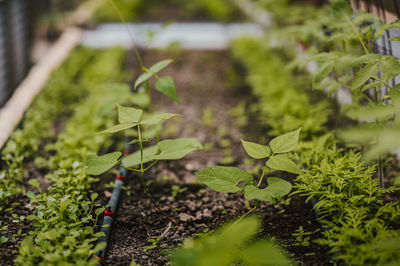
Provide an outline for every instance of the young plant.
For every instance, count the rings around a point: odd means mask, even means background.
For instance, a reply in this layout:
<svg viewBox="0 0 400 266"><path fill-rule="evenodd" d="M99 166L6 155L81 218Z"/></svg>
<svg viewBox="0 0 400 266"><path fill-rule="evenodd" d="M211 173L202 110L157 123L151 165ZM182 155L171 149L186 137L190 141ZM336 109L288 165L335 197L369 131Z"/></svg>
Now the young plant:
<svg viewBox="0 0 400 266"><path fill-rule="evenodd" d="M144 143L149 141L142 137L142 127L151 125L155 126L170 118L178 116L176 114L166 113L143 114L143 110L130 107L125 107L118 104L118 124L99 133L115 133L129 129L136 128L138 138L131 141L130 144L134 144L138 145L139 150L128 156L122 156L122 152L114 152L101 156L93 155L89 155L87 159L88 174L93 175L99 175L105 173L116 165L118 165L129 170L140 174L140 180L146 194L152 201L155 206L157 206L150 193L144 178L144 173L161 160L177 160L182 158L192 151L203 148L196 138L188 138L170 139L159 141L155 145L144 148ZM158 208L160 212L168 218L172 222L176 225L176 221L166 215ZM149 164L145 167L145 163Z"/></svg>
<svg viewBox="0 0 400 266"><path fill-rule="evenodd" d="M266 201L271 202L281 198L289 193L292 187L290 183L278 177L267 177L268 186L265 188L261 188L262 182L266 173L269 168L288 172L300 175L301 171L297 165L289 158L288 153L294 150L297 145L301 128L296 130L277 137L271 140L268 146L242 140L242 143L248 155L255 159L266 159L265 165L263 169L262 174L258 182L254 182L254 177L246 171L239 168L232 167L214 166L195 173L201 182L213 190L220 192L224 192L233 193L242 192L246 199L254 203L254 207L241 217L239 221L257 208L260 201Z"/></svg>
<svg viewBox="0 0 400 266"><path fill-rule="evenodd" d="M216 230L216 231L193 238L185 240L184 245L174 252L172 256L172 265L176 266L185 265L201 266L206 265L222 265L220 266L236 265L292 265L291 261L280 247L270 240L264 239L256 239L256 236L260 229L260 219L255 217L248 217L240 222L236 222L228 224Z"/></svg>

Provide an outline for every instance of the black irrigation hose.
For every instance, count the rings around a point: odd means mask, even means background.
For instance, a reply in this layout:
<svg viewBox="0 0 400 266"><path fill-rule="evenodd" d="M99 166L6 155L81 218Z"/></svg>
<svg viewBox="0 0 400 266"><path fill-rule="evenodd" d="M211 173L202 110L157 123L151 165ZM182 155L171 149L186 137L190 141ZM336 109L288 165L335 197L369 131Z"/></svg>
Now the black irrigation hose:
<svg viewBox="0 0 400 266"><path fill-rule="evenodd" d="M108 204L107 208L104 212L104 216L102 225L101 230L105 235L98 238L97 244L106 243L105 247L92 256L100 261L96 266L102 266L101 261L103 261L106 253L111 230L112 222L113 224L114 215L116 212L124 183L124 179L128 176L128 170L120 166L119 172L116 176L115 182L112 194ZM129 146L127 141L125 148L124 156L129 154Z"/></svg>

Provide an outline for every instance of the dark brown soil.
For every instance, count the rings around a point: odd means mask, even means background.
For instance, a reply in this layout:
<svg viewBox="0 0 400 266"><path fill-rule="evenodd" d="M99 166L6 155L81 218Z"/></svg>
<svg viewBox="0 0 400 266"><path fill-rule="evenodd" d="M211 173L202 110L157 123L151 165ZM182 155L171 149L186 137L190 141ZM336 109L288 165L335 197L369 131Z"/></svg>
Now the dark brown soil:
<svg viewBox="0 0 400 266"><path fill-rule="evenodd" d="M29 203L29 198L21 194L17 194L9 201L13 203L8 207L13 209L2 213L0 229L0 236L8 237L8 241L0 245L0 265L13 265L13 261L18 254L19 242L25 237L28 232L32 230L31 222L24 218L32 213L32 208Z"/></svg>
<svg viewBox="0 0 400 266"><path fill-rule="evenodd" d="M206 146L205 150L192 153L182 160L160 163L150 170L146 177L151 183L151 193L160 205L162 210L179 222L179 227L168 227L169 221L159 213L144 194L138 177L132 176L126 180L128 188L123 195L113 226L107 255L105 261L106 265L128 265L133 260L142 265L166 265L172 249L180 244L186 238L217 227L230 220L238 217L248 210L242 195L238 194L217 193L208 189L198 183L194 172L213 165L231 165L252 170L254 166L245 161L246 155L240 143L240 138L254 140L265 139L265 136L247 135L241 128L237 124L237 117L230 116L228 112L240 102L249 100L249 93L244 89L232 89L235 85L228 82L228 75L232 76L230 56L225 52L185 52L175 56L175 62L163 72L174 77L182 105L177 104L156 92L153 92L156 110L182 114L182 119L165 124L165 135L172 137L195 137ZM263 203L255 213L263 218L264 229L261 235L272 237L284 246L292 257L301 265L331 265L327 250L311 242L310 246L301 246L292 235L301 225L306 232L313 232L311 241L320 237L318 224L310 207L299 196L293 196L289 205L281 204ZM101 194L104 205L110 195L102 185L113 180L113 176L105 176L96 189ZM144 61L149 65L166 57L154 52L145 52ZM151 244L147 241L163 235L156 248L145 251L145 247ZM173 185L187 190L172 198ZM290 175L285 178L291 180ZM254 129L256 125L249 127Z"/></svg>

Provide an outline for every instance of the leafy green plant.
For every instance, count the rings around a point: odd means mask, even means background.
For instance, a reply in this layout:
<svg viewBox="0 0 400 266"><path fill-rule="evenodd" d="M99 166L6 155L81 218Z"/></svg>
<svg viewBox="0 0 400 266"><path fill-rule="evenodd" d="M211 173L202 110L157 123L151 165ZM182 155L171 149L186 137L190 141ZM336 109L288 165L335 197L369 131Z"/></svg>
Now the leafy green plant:
<svg viewBox="0 0 400 266"><path fill-rule="evenodd" d="M185 240L184 244L173 253L172 258L172 265L192 265L196 266L215 265L231 265L235 263L242 263L245 265L292 265L292 263L283 250L278 245L271 241L266 239L256 239L256 236L260 229L260 220L255 217L249 217L239 222L229 223L213 232L208 233L194 238Z"/></svg>
<svg viewBox="0 0 400 266"><path fill-rule="evenodd" d="M99 156L90 154L87 158L88 173L92 175L99 175L118 165L129 170L140 174L140 180L147 195L154 202L145 181L144 176L145 172L161 160L177 160L182 158L192 151L203 148L202 146L196 139L192 138L168 139L160 141L155 145L144 148L144 143L149 141L142 138L142 128L147 125L157 125L168 119L177 116L176 114L164 113L156 113L143 115L143 110L130 107L126 107L118 105L118 118L119 124L103 131L100 133L114 133L133 128L137 128L137 139L133 139L129 144L137 144L139 149L137 152L125 157L121 157L122 152L115 152ZM176 224L175 220L166 216L172 221ZM143 166L147 163L149 163L148 167ZM133 168L138 165L140 168Z"/></svg>
<svg viewBox="0 0 400 266"><path fill-rule="evenodd" d="M312 232L305 232L302 226L299 226L299 228L295 230L295 232L291 234L291 235L295 237L297 242L295 245L298 246L304 246L306 247L310 245L310 240Z"/></svg>
<svg viewBox="0 0 400 266"><path fill-rule="evenodd" d="M294 192L307 197L307 201L313 198L318 200L314 207L322 215L319 219L324 223L326 229L322 232L324 239L319 240L318 243L330 246L335 258L345 259L346 264L352 265L377 264L382 265L395 259L374 251L375 244L383 239L398 235L397 231L389 228L393 225L398 224L400 220L398 203L384 201L385 195L396 190L394 187L382 188L374 177L374 166L365 166L361 160L361 154L353 151L347 151L337 148L335 141L330 134L308 143L302 143L299 148L302 157L297 159L303 162L304 172L296 178L294 187L298 190Z"/></svg>
<svg viewBox="0 0 400 266"><path fill-rule="evenodd" d="M205 184L214 191L227 193L233 193L242 192L247 200L254 202L254 207L239 219L239 221L257 208L260 201L273 201L287 195L293 186L288 182L278 177L267 177L268 186L265 188L261 188L262 182L266 173L269 168L288 172L300 175L301 171L297 165L288 157L288 153L294 150L298 141L300 129L284 134L275 138L270 141L268 146L242 140L242 144L249 156L255 159L267 159L260 178L256 184L253 176L244 170L233 167L215 166L204 169L195 173L201 183Z"/></svg>
<svg viewBox="0 0 400 266"><path fill-rule="evenodd" d="M94 265L98 262L90 257L102 247L94 245L101 233L96 233L97 222L99 215L103 213L105 208L94 202L98 195L90 190L91 184L99 180L87 175L84 159L90 151L97 151L111 143L105 136L94 134L100 129L113 123L113 109L104 107L110 102L124 103L130 99L121 94L121 87L108 82L125 81L126 74L122 69L126 53L121 49L110 49L102 52L96 51L96 56L80 75L79 90L86 91L88 96L83 103L77 106L72 116L65 124L65 131L59 134L56 143L50 143L47 149L55 152L47 161L47 166L50 171L46 176L50 183L49 187L36 195L31 193L31 203L35 208L34 213L25 218L31 222L34 229L20 242L19 254L15 261L15 265L45 265L54 264ZM94 113L98 114L97 118L92 117ZM38 183L30 181L34 186Z"/></svg>

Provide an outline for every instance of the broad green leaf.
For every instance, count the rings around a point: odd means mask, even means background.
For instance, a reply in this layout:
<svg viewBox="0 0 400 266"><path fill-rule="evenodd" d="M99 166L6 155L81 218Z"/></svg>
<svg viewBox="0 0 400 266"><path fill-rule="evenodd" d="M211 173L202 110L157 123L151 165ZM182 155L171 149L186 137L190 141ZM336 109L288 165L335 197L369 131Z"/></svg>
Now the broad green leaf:
<svg viewBox="0 0 400 266"><path fill-rule="evenodd" d="M202 145L198 141L197 139L193 138L181 138L177 139L169 140L164 140L157 143L157 145L161 151L160 154L155 155L151 156L152 159L161 160L177 160L182 158L191 152L200 149L202 149Z"/></svg>
<svg viewBox="0 0 400 266"><path fill-rule="evenodd" d="M118 163L118 159L121 157L122 153L120 152L114 152L101 156L93 155L89 155L86 160L86 165L88 166L87 173L90 175L99 175L107 171L113 167Z"/></svg>
<svg viewBox="0 0 400 266"><path fill-rule="evenodd" d="M156 63L149 68L149 70L153 73L157 73L166 67L171 63L174 61L170 59L165 59L167 60L163 60Z"/></svg>
<svg viewBox="0 0 400 266"><path fill-rule="evenodd" d="M250 184L245 186L244 195L247 200L257 199L264 201L272 201L276 199L280 198L286 195L291 191L292 187L291 183L288 182L278 177L270 177L267 179L268 187L261 189L254 184Z"/></svg>
<svg viewBox="0 0 400 266"><path fill-rule="evenodd" d="M142 121L140 121L140 124L148 125L152 125L157 124L161 122L169 119L173 117L179 116L178 114L166 113L160 113L156 114L152 114L148 116L144 117Z"/></svg>
<svg viewBox="0 0 400 266"><path fill-rule="evenodd" d="M277 154L279 155L274 155L270 157L268 161L266 163L267 166L273 169L285 171L296 174L301 174L301 171L297 165L290 159L289 159L287 155L281 154Z"/></svg>
<svg viewBox="0 0 400 266"><path fill-rule="evenodd" d="M141 156L140 151L136 151L135 153L130 154L123 159L122 160L122 164L125 166L130 167L134 167L140 165L140 158ZM147 147L143 149L143 163L146 163L152 161L152 156L156 155L159 151L159 150L158 146L154 145L154 146Z"/></svg>
<svg viewBox="0 0 400 266"><path fill-rule="evenodd" d="M319 67L317 71L313 77L312 82L312 88L314 89L318 89L318 85L333 71L333 62L331 61L323 64Z"/></svg>
<svg viewBox="0 0 400 266"><path fill-rule="evenodd" d="M248 155L255 159L260 159L268 157L271 153L270 147L252 142L245 141L241 139L242 144Z"/></svg>
<svg viewBox="0 0 400 266"><path fill-rule="evenodd" d="M243 262L247 265L265 265L266 261L270 265L288 266L293 265L292 261L285 256L285 252L276 244L269 240L261 240L242 250L241 255Z"/></svg>
<svg viewBox="0 0 400 266"><path fill-rule="evenodd" d="M231 167L218 166L214 166L197 172L194 174L199 178L200 182L206 185L215 191L222 192L229 192L233 193L237 192L242 189L236 185L243 181L247 183L253 181L253 176L247 172L239 168Z"/></svg>
<svg viewBox="0 0 400 266"><path fill-rule="evenodd" d="M179 101L176 90L175 84L171 76L163 76L158 79L155 84L155 89L161 93L169 97L178 103L179 103Z"/></svg>
<svg viewBox="0 0 400 266"><path fill-rule="evenodd" d="M153 73L145 72L146 73L142 73L136 80L134 85L134 89L135 89L141 84L145 81L149 79L149 78L153 76Z"/></svg>
<svg viewBox="0 0 400 266"><path fill-rule="evenodd" d="M30 186L31 184L32 186L37 188L40 189L40 184L38 180L36 179L30 179L29 182Z"/></svg>
<svg viewBox="0 0 400 266"><path fill-rule="evenodd" d="M270 146L273 153L284 153L289 152L295 149L297 145L301 128L300 128L296 130L279 136L270 141L269 146Z"/></svg>
<svg viewBox="0 0 400 266"><path fill-rule="evenodd" d="M138 109L130 107L126 107L119 105L118 106L118 119L120 124L129 123L138 123L140 120L142 116L143 112L141 109Z"/></svg>
<svg viewBox="0 0 400 266"><path fill-rule="evenodd" d="M174 60L166 59L168 60L163 60L159 62L156 63L149 68L149 72L142 73L138 78L135 83L134 88L136 89L138 85L139 85L150 78L151 77L155 74L156 74L171 63Z"/></svg>
<svg viewBox="0 0 400 266"><path fill-rule="evenodd" d="M378 70L378 68L379 64L372 64L364 67L359 71L356 74L352 84L352 90L355 90L359 88L363 85L373 76L375 76L375 75Z"/></svg>
<svg viewBox="0 0 400 266"><path fill-rule="evenodd" d="M110 128L100 132L101 133L115 133L121 131L137 126L137 123L124 123L122 124L118 124Z"/></svg>

